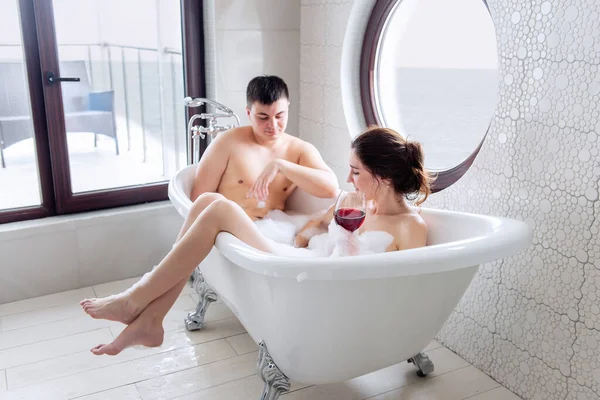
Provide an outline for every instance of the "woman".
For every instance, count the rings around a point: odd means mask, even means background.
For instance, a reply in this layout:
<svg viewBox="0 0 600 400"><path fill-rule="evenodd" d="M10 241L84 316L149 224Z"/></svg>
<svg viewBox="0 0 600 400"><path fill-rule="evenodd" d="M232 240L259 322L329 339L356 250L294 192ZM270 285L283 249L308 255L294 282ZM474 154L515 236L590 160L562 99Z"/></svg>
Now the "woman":
<svg viewBox="0 0 600 400"><path fill-rule="evenodd" d="M80 302L86 313L95 318L119 321L129 326L110 344L97 346L91 351L97 355L104 354L115 355L133 344L154 347L162 345L164 333L161 322L176 300L191 273L211 251L218 233L222 231L229 232L252 247L265 252L273 252L272 242L266 239L247 215L237 204L215 193L205 193L196 200L173 248L155 268L125 292L102 299L87 299ZM360 232L383 231L392 235L392 242L385 250L392 251L425 246L428 229L419 214L408 205L407 200L417 200L417 205L422 203L430 193L430 178L423 166L423 155L419 144L407 141L397 133L390 129L374 127L369 129L357 137L352 143L349 182L369 200L369 210ZM303 246L307 241L303 234L312 227L331 219L332 208L324 218L311 222L301 231L296 240L298 245Z"/></svg>
<svg viewBox="0 0 600 400"><path fill-rule="evenodd" d="M350 170L347 181L353 185L356 191L365 193L367 204L365 223L359 228L358 233L381 231L389 233L391 241L384 251L394 251L425 246L427 234L426 224L417 212L408 204L406 200L416 200L416 205L422 204L430 193L431 176L424 170L422 149L419 143L408 141L391 129L374 127L369 129L360 135L351 143ZM314 231L328 225L333 217L334 206L332 206L322 218L310 221L298 234L295 241L296 247L306 247Z"/></svg>

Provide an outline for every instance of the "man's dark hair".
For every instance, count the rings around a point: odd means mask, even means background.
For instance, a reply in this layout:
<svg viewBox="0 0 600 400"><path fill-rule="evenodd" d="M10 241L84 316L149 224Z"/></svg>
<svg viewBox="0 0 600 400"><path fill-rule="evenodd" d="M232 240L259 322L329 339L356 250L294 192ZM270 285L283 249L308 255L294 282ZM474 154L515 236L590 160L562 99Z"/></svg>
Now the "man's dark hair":
<svg viewBox="0 0 600 400"><path fill-rule="evenodd" d="M247 105L249 108L255 101L265 105L269 105L277 101L282 98L289 99L289 92L286 83L279 77L272 75L264 75L253 78L248 84L246 93Z"/></svg>

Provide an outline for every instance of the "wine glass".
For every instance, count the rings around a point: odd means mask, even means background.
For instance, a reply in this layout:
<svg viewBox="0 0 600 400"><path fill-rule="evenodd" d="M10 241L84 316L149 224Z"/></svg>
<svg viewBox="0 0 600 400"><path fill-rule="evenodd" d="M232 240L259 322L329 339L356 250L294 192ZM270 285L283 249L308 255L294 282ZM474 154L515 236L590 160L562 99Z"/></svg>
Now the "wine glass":
<svg viewBox="0 0 600 400"><path fill-rule="evenodd" d="M341 191L336 201L334 213L335 222L340 226L348 231L353 232L362 226L366 217L366 200L365 195L361 192L351 192Z"/></svg>

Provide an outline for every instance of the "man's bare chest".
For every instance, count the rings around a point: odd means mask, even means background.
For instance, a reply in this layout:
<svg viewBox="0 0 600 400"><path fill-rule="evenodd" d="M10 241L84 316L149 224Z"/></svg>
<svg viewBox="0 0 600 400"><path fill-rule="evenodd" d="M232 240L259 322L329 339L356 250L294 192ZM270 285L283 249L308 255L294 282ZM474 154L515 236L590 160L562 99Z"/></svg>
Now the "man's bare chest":
<svg viewBox="0 0 600 400"><path fill-rule="evenodd" d="M289 161L296 162L288 159L285 154L277 157L267 154L242 154L229 160L227 168L223 176L223 180L230 184L236 184L251 187L263 172L276 158L286 159ZM276 187L290 185L290 181L282 174L278 173L270 186Z"/></svg>

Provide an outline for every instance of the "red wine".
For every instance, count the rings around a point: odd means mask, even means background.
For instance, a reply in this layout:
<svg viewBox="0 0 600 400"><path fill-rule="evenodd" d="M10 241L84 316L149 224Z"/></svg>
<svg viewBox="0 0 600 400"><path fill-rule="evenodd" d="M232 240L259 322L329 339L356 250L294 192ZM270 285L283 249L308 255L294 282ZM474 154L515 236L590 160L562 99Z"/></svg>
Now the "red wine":
<svg viewBox="0 0 600 400"><path fill-rule="evenodd" d="M335 219L336 223L348 231L353 232L356 230L364 223L366 215L364 211L352 208L339 208L335 213Z"/></svg>

